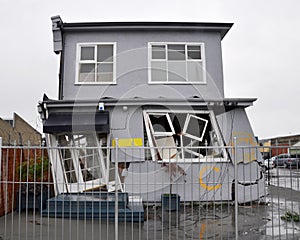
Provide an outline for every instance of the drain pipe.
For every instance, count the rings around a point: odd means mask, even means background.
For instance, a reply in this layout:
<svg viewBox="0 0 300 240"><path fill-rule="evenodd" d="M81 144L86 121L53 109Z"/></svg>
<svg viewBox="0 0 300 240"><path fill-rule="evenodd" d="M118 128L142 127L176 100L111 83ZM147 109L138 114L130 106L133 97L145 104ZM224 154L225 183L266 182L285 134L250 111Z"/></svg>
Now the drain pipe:
<svg viewBox="0 0 300 240"><path fill-rule="evenodd" d="M118 170L118 138L116 138L115 141L116 144L115 149L115 240L118 240L118 173L119 175Z"/></svg>
<svg viewBox="0 0 300 240"><path fill-rule="evenodd" d="M235 186L235 219L235 239L238 240L238 178L237 161L237 139L238 138L234 137L234 168Z"/></svg>

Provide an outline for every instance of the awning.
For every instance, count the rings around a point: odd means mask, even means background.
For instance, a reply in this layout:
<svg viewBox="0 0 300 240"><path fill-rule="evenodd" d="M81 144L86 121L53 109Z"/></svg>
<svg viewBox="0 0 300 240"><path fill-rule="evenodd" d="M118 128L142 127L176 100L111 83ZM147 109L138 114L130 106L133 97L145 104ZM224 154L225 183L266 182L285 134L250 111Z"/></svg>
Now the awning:
<svg viewBox="0 0 300 240"><path fill-rule="evenodd" d="M75 132L91 131L100 132L109 132L109 112L102 111L100 112L53 112L49 114L48 118L43 121L43 133L50 133Z"/></svg>

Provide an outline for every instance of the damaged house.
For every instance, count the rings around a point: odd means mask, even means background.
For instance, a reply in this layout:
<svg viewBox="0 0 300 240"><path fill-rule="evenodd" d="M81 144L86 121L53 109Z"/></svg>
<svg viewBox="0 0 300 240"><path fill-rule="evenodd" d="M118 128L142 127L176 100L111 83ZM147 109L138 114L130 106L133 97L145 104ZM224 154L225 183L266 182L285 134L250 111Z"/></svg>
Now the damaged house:
<svg viewBox="0 0 300 240"><path fill-rule="evenodd" d="M54 52L60 56L59 89L59 100L49 99L45 94L38 106L43 123L43 130L46 136L55 184L55 194L90 191L97 189L115 190L114 176L111 170L117 160L120 174L119 190L140 196L147 201L160 201L160 194L169 192L171 184L173 193L178 193L183 201L233 200L234 184L238 183L237 189L243 193L238 195L238 202L257 200L264 195L264 181L259 164L261 160L260 154L252 148L256 143L245 109L253 104L256 99L248 98L225 98L224 91L221 42L233 25L229 23L137 22L96 22L64 23L58 15L52 18ZM237 163L238 175L234 174L234 163Z"/></svg>

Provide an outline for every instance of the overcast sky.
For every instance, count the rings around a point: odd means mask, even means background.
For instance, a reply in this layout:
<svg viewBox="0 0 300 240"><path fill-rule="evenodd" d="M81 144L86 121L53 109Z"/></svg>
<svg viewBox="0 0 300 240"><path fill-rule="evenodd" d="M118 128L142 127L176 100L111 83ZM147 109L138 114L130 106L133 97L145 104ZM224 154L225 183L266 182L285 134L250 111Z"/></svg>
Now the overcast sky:
<svg viewBox="0 0 300 240"><path fill-rule="evenodd" d="M300 79L300 0L162 0L125 0L115 1L91 0L79 1L53 0L49 1L33 0L0 0L0 20L1 28L0 61L1 80L0 97L0 118L11 118L13 112L17 112L22 117L34 126L40 125L36 108L37 103L42 99L43 92L51 98L57 98L58 84L59 56L54 54L52 46L51 16L60 15L64 22L101 21L183 21L206 22L231 22L235 24L222 41L225 90L225 97L255 97L259 99L247 110L255 135L262 139L282 135L300 134L300 113L299 109Z"/></svg>

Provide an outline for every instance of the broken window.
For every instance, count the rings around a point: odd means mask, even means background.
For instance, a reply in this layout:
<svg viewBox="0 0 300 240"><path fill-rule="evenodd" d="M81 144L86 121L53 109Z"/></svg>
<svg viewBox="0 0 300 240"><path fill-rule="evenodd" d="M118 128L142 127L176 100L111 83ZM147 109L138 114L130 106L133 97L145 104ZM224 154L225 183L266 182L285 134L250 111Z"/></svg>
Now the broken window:
<svg viewBox="0 0 300 240"><path fill-rule="evenodd" d="M108 183L107 170L107 149L102 147L107 145L106 136L101 136L94 133L74 134L68 133L70 134L61 134L57 136L59 157L62 164L55 164L56 167L62 167L58 172L62 172L64 177L64 181L66 184L68 192L76 192L85 191L103 186L103 185Z"/></svg>
<svg viewBox="0 0 300 240"><path fill-rule="evenodd" d="M202 158L206 156L216 156L220 157L224 155L221 148L222 144L216 121L214 120L214 116L212 112L204 111L200 112L165 112L152 110L154 111L144 111L145 129L148 144L151 148L150 149L152 160L159 160L182 159L184 158L189 159Z"/></svg>
<svg viewBox="0 0 300 240"><path fill-rule="evenodd" d="M74 165L72 154L72 152L70 148L71 144L70 140L68 135L64 134L65 135L60 135L58 138L58 146L62 148L59 149L59 152L62 164L63 171L66 182L70 183L68 184L77 183L78 181L78 176L77 174L78 170L76 164Z"/></svg>
<svg viewBox="0 0 300 240"><path fill-rule="evenodd" d="M83 179L84 182L92 180L99 179L103 177L100 170L101 170L101 158L104 160L103 158L104 157L99 157L99 153L97 147L97 143L94 138L92 134L87 134L83 135L74 135L73 137L75 146L79 161L80 167L82 173Z"/></svg>
<svg viewBox="0 0 300 240"><path fill-rule="evenodd" d="M187 114L187 116L184 127L183 132L183 134L187 137L194 139L198 141L202 141L207 128L208 122L209 121L205 119L191 114ZM196 128L199 131L195 131Z"/></svg>

